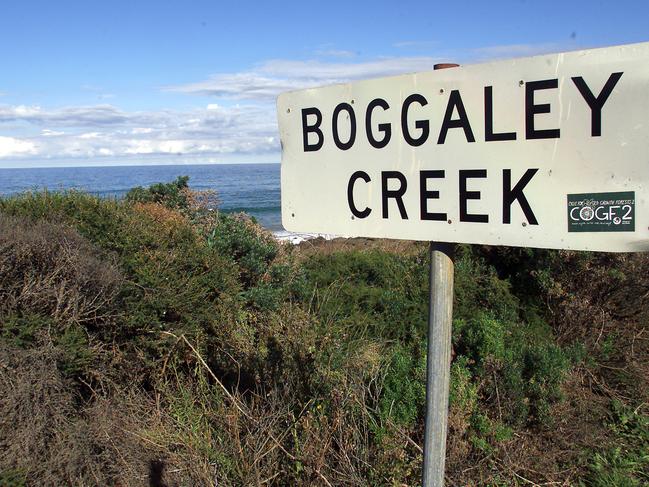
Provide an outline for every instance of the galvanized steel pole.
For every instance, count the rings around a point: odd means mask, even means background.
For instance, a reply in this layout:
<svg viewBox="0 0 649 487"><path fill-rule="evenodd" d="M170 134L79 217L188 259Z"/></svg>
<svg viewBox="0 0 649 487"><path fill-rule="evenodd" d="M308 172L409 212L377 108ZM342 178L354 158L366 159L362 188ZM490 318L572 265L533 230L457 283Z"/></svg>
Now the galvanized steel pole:
<svg viewBox="0 0 649 487"><path fill-rule="evenodd" d="M426 405L425 434L424 438L423 487L443 487L444 481L447 429L449 387L450 379L451 341L454 271L454 244L430 242L429 304L427 362ZM459 66L455 64L437 64L433 69L443 69Z"/></svg>
<svg viewBox="0 0 649 487"><path fill-rule="evenodd" d="M442 487L444 483L444 472L446 445L451 351L451 332L454 272L453 253L453 244L430 243L430 274L429 278L430 294L428 328L426 403L426 415L424 449L423 487Z"/></svg>

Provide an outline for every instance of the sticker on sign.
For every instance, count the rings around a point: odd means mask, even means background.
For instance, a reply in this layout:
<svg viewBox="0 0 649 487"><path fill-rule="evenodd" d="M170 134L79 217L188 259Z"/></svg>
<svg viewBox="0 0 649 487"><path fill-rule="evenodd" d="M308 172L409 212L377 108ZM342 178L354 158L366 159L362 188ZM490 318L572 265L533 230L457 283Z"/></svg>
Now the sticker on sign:
<svg viewBox="0 0 649 487"><path fill-rule="evenodd" d="M649 166L649 43L546 55L316 88L281 94L277 103L282 152L281 181L283 226L289 231L386 238L583 250L630 251L649 250L649 203L645 195Z"/></svg>

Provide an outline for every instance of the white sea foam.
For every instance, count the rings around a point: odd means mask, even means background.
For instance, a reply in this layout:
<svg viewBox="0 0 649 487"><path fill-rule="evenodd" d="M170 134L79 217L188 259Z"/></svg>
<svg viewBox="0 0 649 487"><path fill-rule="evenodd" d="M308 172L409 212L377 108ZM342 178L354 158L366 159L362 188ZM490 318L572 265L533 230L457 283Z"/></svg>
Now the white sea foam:
<svg viewBox="0 0 649 487"><path fill-rule="evenodd" d="M308 240L319 238L324 238L325 240L329 240L340 237L336 235L327 234L307 233L297 233L291 232L284 230L273 232L273 236L279 241L286 242L295 245L299 244Z"/></svg>

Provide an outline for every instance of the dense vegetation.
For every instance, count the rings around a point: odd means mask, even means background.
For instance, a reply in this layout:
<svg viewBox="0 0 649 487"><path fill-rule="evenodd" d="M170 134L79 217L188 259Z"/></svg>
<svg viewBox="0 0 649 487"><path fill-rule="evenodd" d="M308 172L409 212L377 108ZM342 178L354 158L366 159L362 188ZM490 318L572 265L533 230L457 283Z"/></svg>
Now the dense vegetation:
<svg viewBox="0 0 649 487"><path fill-rule="evenodd" d="M80 193L27 193L0 201L0 485L351 485L419 485L423 428L427 286L426 247L420 244L373 241L313 242L297 247L280 244L247 217L208 210L214 195L191 192L185 177L171 183L133 189L123 201L104 200ZM447 467L448 485L527 485L640 486L649 483L649 441L647 299L649 292L649 260L643 255L620 255L459 246L456 267L452 376Z"/></svg>

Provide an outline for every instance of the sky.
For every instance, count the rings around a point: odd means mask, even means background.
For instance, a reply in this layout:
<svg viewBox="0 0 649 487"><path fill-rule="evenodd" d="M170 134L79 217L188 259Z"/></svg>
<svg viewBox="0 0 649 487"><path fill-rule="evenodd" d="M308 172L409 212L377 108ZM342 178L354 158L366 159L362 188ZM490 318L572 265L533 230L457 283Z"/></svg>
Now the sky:
<svg viewBox="0 0 649 487"><path fill-rule="evenodd" d="M649 41L649 0L624 1L574 0L460 1L300 1L230 2L199 0L170 1L160 0L55 0L3 0L0 18L0 168L65 166L280 162L280 151L275 108L276 95L288 90L428 70L438 61L467 64L553 52Z"/></svg>

